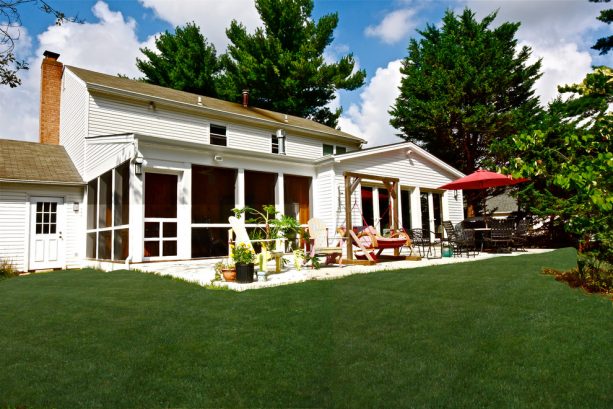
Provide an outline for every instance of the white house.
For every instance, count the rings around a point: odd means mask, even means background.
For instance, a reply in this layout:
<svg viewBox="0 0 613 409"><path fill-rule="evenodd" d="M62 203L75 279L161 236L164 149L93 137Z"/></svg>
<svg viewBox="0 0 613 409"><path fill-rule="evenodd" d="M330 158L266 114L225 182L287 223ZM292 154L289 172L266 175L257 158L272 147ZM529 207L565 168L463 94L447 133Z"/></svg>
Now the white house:
<svg viewBox="0 0 613 409"><path fill-rule="evenodd" d="M70 66L62 66L56 53L46 52L42 67L41 96L41 146L65 152L74 165L75 175L53 185L38 180L27 183L7 179L4 168L0 166L0 257L14 259L21 270L57 267L57 263L44 263L34 256L40 239L52 233L34 228L39 197L58 205L54 208L62 217L62 235L56 239L66 243L57 249L63 253L62 266L94 265L103 261L125 263L220 256L227 253L228 217L234 207L274 204L283 213L295 216L304 224L311 217L322 217L333 231L345 223L344 171L398 178L400 222L405 228L426 228L436 233L443 219L458 222L463 219L462 192L440 191L436 187L462 176L460 172L413 144L405 143L362 149L365 140L306 119L249 106L248 94L244 94L241 105ZM363 183L351 199L353 225L371 224L383 231L390 222L390 196L382 184ZM30 155L46 155L34 148Z"/></svg>

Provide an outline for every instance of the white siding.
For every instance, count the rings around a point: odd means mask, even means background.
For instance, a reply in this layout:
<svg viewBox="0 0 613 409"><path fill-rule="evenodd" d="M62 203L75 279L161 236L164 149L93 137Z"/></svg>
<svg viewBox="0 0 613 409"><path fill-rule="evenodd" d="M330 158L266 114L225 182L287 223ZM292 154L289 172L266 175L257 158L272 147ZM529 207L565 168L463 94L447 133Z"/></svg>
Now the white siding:
<svg viewBox="0 0 613 409"><path fill-rule="evenodd" d="M252 151L270 153L271 151L271 136L275 131L267 131L263 129L232 124L228 124L227 131L228 146L235 148L248 150Z"/></svg>
<svg viewBox="0 0 613 409"><path fill-rule="evenodd" d="M114 142L110 141L106 143L97 140L87 141L86 147L87 157L84 180L89 181L95 177L100 175L105 172L118 166L124 162L132 158L135 150L133 142Z"/></svg>
<svg viewBox="0 0 613 409"><path fill-rule="evenodd" d="M317 139L288 134L286 140L286 155L291 156L312 159L317 159L323 157L323 142Z"/></svg>
<svg viewBox="0 0 613 409"><path fill-rule="evenodd" d="M150 108L147 102L135 102L98 95L90 95L89 102L90 113L89 120L89 136L97 136L130 133L143 134L176 140L189 141L199 143L209 143L209 122L202 117L192 114L172 110L162 107Z"/></svg>
<svg viewBox="0 0 613 409"><path fill-rule="evenodd" d="M68 70L65 70L63 78L61 101L60 128L60 144L64 146L78 171L82 177L84 173L85 153L85 136L87 135L88 103L88 94L84 83Z"/></svg>
<svg viewBox="0 0 613 409"><path fill-rule="evenodd" d="M331 166L327 166L319 170L316 178L313 184L313 195L314 201L313 206L314 216L325 221L328 226L334 226L336 205L335 205L336 195L334 191L334 182L333 180L334 172Z"/></svg>
<svg viewBox="0 0 613 409"><path fill-rule="evenodd" d="M69 187L17 184L0 184L0 258L10 259L20 271L25 271L28 259L30 215L29 198L33 196L39 196L60 197L64 198L65 225L64 238L66 263L68 268L80 267L84 254L84 248L83 244L85 240L83 226L84 220L83 191L82 187ZM79 203L79 211L74 213L73 206L74 201Z"/></svg>

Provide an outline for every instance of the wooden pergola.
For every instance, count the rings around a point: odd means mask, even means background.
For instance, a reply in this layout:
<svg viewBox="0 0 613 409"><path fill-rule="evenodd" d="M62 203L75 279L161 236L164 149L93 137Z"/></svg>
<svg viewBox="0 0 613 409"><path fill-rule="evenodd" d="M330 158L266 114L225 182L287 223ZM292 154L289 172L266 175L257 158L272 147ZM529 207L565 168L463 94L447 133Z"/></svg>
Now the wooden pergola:
<svg viewBox="0 0 613 409"><path fill-rule="evenodd" d="M356 189L365 180L377 183L387 189L392 200L392 209L390 223L390 229L396 232L399 228L399 219L398 192L399 178L387 177L345 171L344 173L345 191L345 202L346 248L346 259L343 260L343 264L358 264L371 265L376 263L370 252L363 247L359 239L353 230L352 219L352 196ZM416 256L400 256L400 250L395 247L393 256L379 256L380 259L397 260L416 259ZM353 242L359 247L365 256L367 260L359 260L354 258Z"/></svg>

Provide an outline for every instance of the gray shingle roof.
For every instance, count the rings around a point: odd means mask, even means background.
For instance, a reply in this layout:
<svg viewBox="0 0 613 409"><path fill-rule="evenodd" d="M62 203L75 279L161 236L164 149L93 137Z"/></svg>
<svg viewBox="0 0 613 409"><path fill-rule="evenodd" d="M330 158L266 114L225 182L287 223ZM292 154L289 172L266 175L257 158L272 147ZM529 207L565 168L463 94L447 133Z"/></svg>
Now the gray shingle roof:
<svg viewBox="0 0 613 409"><path fill-rule="evenodd" d="M0 181L33 182L56 184L83 184L83 181L63 146L12 140L0 139Z"/></svg>
<svg viewBox="0 0 613 409"><path fill-rule="evenodd" d="M298 127L311 131L324 133L333 136L348 139L355 143L362 143L366 140L308 119L250 106L246 107L239 103L235 103L159 86L140 81L105 74L67 65L65 67L75 74L87 84L102 86L114 89L191 105L195 107L201 106L230 114L240 115L255 119L277 123L281 126L286 125ZM197 104L200 96L202 105Z"/></svg>

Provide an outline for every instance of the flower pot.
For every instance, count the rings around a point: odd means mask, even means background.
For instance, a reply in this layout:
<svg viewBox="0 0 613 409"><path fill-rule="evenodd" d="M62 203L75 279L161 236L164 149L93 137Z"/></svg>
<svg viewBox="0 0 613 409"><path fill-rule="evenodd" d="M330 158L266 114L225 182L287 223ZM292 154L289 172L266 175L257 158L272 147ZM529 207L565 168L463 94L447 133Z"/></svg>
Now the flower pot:
<svg viewBox="0 0 613 409"><path fill-rule="evenodd" d="M236 264L236 282L241 283L252 283L254 279L254 266L253 262L248 264Z"/></svg>
<svg viewBox="0 0 613 409"><path fill-rule="evenodd" d="M232 282L236 280L237 273L235 269L222 269L222 274L224 278L225 282L226 281Z"/></svg>

